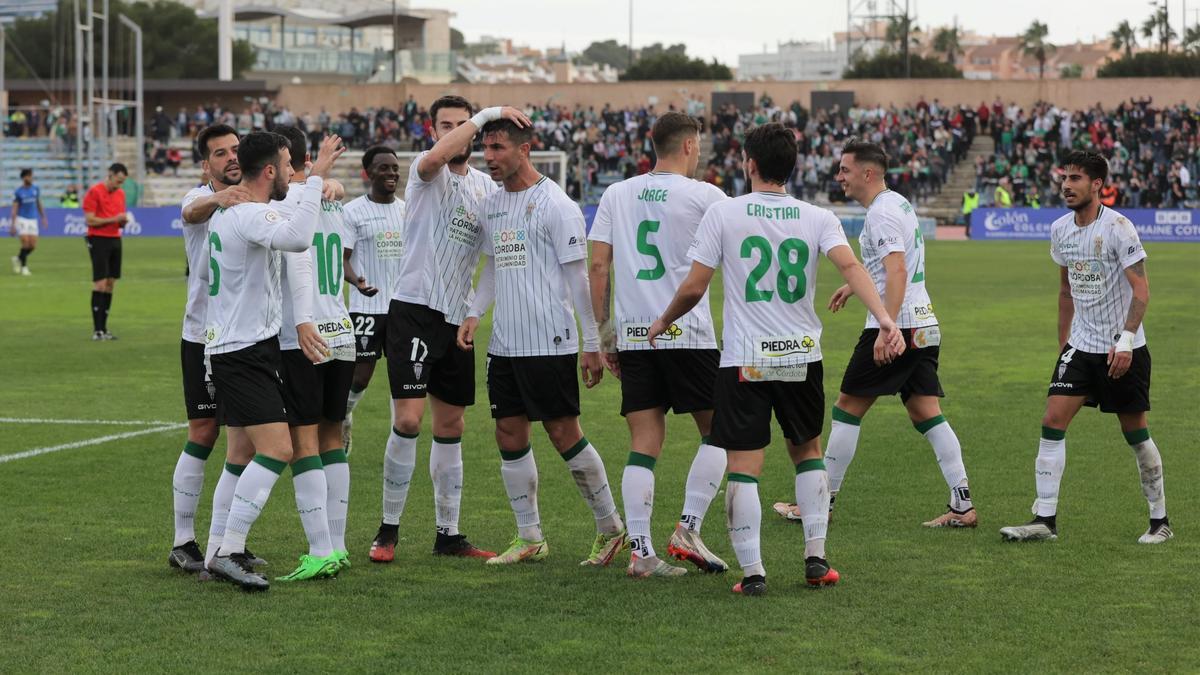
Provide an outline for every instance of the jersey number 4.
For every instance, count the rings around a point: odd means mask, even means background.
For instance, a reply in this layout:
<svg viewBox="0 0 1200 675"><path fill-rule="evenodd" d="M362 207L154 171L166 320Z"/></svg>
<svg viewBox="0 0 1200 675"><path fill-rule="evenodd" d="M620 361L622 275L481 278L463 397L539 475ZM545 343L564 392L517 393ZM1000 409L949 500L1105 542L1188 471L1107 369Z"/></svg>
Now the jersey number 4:
<svg viewBox="0 0 1200 675"><path fill-rule="evenodd" d="M751 271L745 283L745 302L770 302L777 292L780 301L790 304L795 303L806 295L806 281L805 269L808 263L810 254L809 247L804 240L792 238L785 239L778 245L777 256L773 256L770 242L764 237L755 235L746 238L742 243L740 250L741 258L747 259L758 253L758 263ZM769 272L775 257L777 257L779 270L776 275L776 290L759 288L759 283Z"/></svg>

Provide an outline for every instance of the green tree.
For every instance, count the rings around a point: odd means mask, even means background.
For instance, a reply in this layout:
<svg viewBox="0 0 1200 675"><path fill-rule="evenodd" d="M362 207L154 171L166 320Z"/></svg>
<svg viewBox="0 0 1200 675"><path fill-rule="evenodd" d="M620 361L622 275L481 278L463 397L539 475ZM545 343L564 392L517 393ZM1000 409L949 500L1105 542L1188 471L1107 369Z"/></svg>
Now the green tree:
<svg viewBox="0 0 1200 675"><path fill-rule="evenodd" d="M667 52L652 56L640 58L619 77L623 81L662 80L732 80L732 73L728 67L714 60L709 63L697 58L691 60L685 55Z"/></svg>
<svg viewBox="0 0 1200 675"><path fill-rule="evenodd" d="M945 55L946 62L952 66L955 65L956 56L963 52L960 42L960 32L956 25L952 27L944 27L937 30L933 40L933 47L935 51Z"/></svg>
<svg viewBox="0 0 1200 675"><path fill-rule="evenodd" d="M1035 19L1019 38L1023 54L1037 60L1039 79L1043 79L1046 62L1050 54L1056 51L1056 47L1047 41L1048 29L1047 25Z"/></svg>
<svg viewBox="0 0 1200 675"><path fill-rule="evenodd" d="M681 56L686 56L686 45L682 43L664 47L662 43L655 43L637 51L637 59L656 57L663 54L675 54Z"/></svg>
<svg viewBox="0 0 1200 675"><path fill-rule="evenodd" d="M1123 20L1110 34L1112 49L1119 50L1123 50L1126 58L1132 56L1133 50L1137 45L1137 30L1130 24L1128 20Z"/></svg>
<svg viewBox="0 0 1200 675"><path fill-rule="evenodd" d="M1066 64L1060 67L1060 78L1065 79L1080 79L1082 76L1082 65L1078 64Z"/></svg>
<svg viewBox="0 0 1200 675"><path fill-rule="evenodd" d="M464 49L466 45L465 37L461 31L451 28L450 31L450 47L452 51L460 51Z"/></svg>
<svg viewBox="0 0 1200 675"><path fill-rule="evenodd" d="M114 17L122 13L141 27L145 36L143 61L146 79L214 79L218 71L217 24L216 19L200 19L192 8L171 0L138 1L110 0L110 12ZM74 69L74 43L72 35L72 4L63 0L55 11L41 18L18 20L6 30L11 51L22 58L8 59L8 76L16 78L40 77L45 79L70 76ZM110 71L114 76L132 72L128 44L129 32L114 19L109 27L111 48ZM254 64L256 57L253 47L245 40L235 40L233 47L233 77L239 77ZM97 50L101 43L99 35L96 40ZM97 59L97 75L101 65Z"/></svg>
<svg viewBox="0 0 1200 675"><path fill-rule="evenodd" d="M1194 53L1200 52L1200 24L1185 28L1183 39L1180 46L1187 52Z"/></svg>
<svg viewBox="0 0 1200 675"><path fill-rule="evenodd" d="M915 17L903 16L905 17L895 17L889 18L884 39L887 44L895 49L902 50L904 46L904 37L907 33L909 40L909 46L915 46L919 44L919 41L914 34L921 30L915 22Z"/></svg>
<svg viewBox="0 0 1200 675"><path fill-rule="evenodd" d="M1156 33L1160 51L1166 53L1169 48L1170 41L1179 35L1170 27L1168 9L1165 3L1161 6L1156 6L1155 11L1142 23L1141 30L1142 36L1149 39L1155 38Z"/></svg>
<svg viewBox="0 0 1200 675"><path fill-rule="evenodd" d="M629 65L629 51L627 46L619 44L616 40L611 39L600 42L596 41L592 42L582 53L579 61L586 64L607 64L618 70L625 70Z"/></svg>
<svg viewBox="0 0 1200 675"><path fill-rule="evenodd" d="M905 55L887 50L882 50L873 57L856 60L843 74L844 79L897 79L905 77ZM911 55L909 59L910 75L914 78L962 78L962 73L958 68L938 59L924 57L919 55Z"/></svg>
<svg viewBox="0 0 1200 675"><path fill-rule="evenodd" d="M1200 55L1193 52L1167 52L1155 51L1136 53L1129 57L1108 62L1098 70L1098 77L1106 78L1115 77L1169 77L1192 78L1200 77Z"/></svg>

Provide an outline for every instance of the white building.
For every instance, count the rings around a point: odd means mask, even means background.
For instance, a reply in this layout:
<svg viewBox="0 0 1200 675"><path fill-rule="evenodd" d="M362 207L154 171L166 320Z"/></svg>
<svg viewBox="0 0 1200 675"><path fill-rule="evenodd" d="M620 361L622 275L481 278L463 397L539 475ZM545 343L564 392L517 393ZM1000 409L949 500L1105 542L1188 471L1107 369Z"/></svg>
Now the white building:
<svg viewBox="0 0 1200 675"><path fill-rule="evenodd" d="M789 41L778 45L776 52L739 55L737 74L738 80L751 81L796 81L840 79L847 65L847 54L844 48L839 50L825 43Z"/></svg>

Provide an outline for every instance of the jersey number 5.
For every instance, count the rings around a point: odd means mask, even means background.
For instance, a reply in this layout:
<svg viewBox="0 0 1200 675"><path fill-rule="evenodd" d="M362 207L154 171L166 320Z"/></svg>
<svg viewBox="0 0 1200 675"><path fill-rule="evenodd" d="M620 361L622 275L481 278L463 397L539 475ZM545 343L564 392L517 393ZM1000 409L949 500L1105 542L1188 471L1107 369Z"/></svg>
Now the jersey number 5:
<svg viewBox="0 0 1200 675"><path fill-rule="evenodd" d="M750 258L756 250L759 255L759 262L750 272L745 285L745 302L770 302L776 292L782 301L789 304L795 303L806 295L806 281L805 268L808 262L810 253L808 245L804 240L792 238L785 239L779 245L777 251L779 269L776 276L776 291L758 288L758 284L769 271L773 261L773 252L769 241L763 237L755 235L746 238L741 245L740 254L741 258ZM791 287L794 278L796 288Z"/></svg>
<svg viewBox="0 0 1200 675"><path fill-rule="evenodd" d="M660 221L650 220L644 220L639 223L637 235L637 249L640 254L652 258L655 264L653 268L642 269L637 272L636 279L652 281L662 278L665 274L665 266L659 248L648 241L650 233L657 232L660 227Z"/></svg>

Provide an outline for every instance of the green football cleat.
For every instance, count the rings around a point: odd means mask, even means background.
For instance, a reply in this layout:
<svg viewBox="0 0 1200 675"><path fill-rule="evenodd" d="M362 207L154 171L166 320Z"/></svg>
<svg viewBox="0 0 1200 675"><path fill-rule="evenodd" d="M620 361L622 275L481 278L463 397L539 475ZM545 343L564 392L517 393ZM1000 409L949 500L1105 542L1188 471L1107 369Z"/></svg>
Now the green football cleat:
<svg viewBox="0 0 1200 675"><path fill-rule="evenodd" d="M338 567L337 572L343 571L351 567L351 563L348 555L348 551L344 550L338 550L333 553L333 557L337 558Z"/></svg>
<svg viewBox="0 0 1200 675"><path fill-rule="evenodd" d="M502 565L541 561L547 557L549 552L548 546L545 540L533 542L517 537L511 543L508 549L498 555L485 560L487 565Z"/></svg>
<svg viewBox="0 0 1200 675"><path fill-rule="evenodd" d="M607 566L615 558L616 554L628 547L627 532L623 527L619 532L612 534L597 533L591 552L588 558L580 563L581 566L593 566L600 567Z"/></svg>
<svg viewBox="0 0 1200 675"><path fill-rule="evenodd" d="M276 578L276 581L289 582L331 577L336 576L341 566L336 553L326 557L318 557L306 554L299 557L299 566L290 574Z"/></svg>

